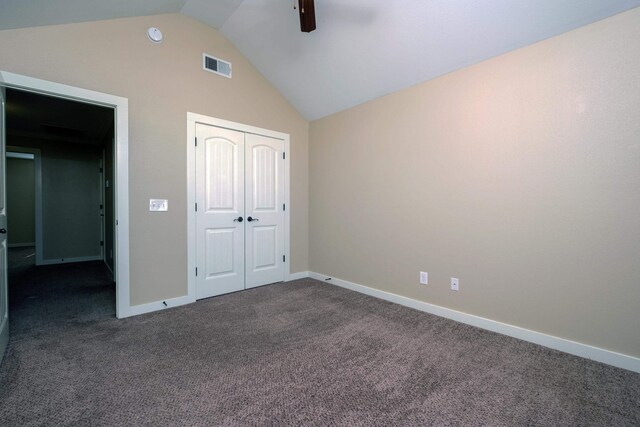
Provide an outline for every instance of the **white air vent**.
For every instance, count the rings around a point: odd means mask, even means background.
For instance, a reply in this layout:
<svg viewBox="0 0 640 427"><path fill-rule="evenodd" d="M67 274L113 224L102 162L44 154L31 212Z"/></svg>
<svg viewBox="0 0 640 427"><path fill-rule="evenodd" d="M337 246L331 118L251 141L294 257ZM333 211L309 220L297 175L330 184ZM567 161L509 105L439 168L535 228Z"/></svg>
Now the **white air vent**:
<svg viewBox="0 0 640 427"><path fill-rule="evenodd" d="M207 54L203 54L203 69L226 77L231 78L232 76L232 63L219 59Z"/></svg>

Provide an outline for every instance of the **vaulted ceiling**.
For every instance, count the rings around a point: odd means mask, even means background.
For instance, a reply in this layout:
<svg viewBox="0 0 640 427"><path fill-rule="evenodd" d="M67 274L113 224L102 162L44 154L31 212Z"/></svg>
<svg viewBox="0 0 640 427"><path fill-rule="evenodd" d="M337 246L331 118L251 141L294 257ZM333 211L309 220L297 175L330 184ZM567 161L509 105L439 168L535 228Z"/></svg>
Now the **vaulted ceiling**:
<svg viewBox="0 0 640 427"><path fill-rule="evenodd" d="M306 119L313 120L487 59L639 6L640 0L327 0L316 0L317 30L309 34L300 32L297 11L293 10L293 0L0 0L0 29L5 29L177 12L193 17L221 31L292 104Z"/></svg>

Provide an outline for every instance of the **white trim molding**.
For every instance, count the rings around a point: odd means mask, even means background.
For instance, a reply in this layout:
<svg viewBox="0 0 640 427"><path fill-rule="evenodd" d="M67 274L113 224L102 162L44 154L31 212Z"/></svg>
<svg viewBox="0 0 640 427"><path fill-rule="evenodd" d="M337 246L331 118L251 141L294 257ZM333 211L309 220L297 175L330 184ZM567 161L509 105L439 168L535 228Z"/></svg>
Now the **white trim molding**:
<svg viewBox="0 0 640 427"><path fill-rule="evenodd" d="M292 208L290 200L290 135L285 133L270 130L248 125L188 112L187 117L187 202L188 260L188 297L196 301L196 281L195 274L196 262L195 243L196 239L195 230L195 184L195 152L194 147L196 123L200 123L257 135L283 140L285 156L284 162L285 166L284 202L286 206L284 213L284 253L285 257L284 278L285 282L297 279L297 273L290 273L290 216Z"/></svg>
<svg viewBox="0 0 640 427"><path fill-rule="evenodd" d="M179 297L142 304L129 307L128 316L134 316L153 312L175 307L192 303L194 302L191 297L187 295Z"/></svg>
<svg viewBox="0 0 640 427"><path fill-rule="evenodd" d="M290 273L286 280L286 282L307 278L309 278L309 271L304 271L302 272Z"/></svg>
<svg viewBox="0 0 640 427"><path fill-rule="evenodd" d="M327 283L421 311L512 337L553 349L620 368L640 373L640 358L615 352L562 338L477 316L421 301L380 290L333 277L309 271L309 277Z"/></svg>
<svg viewBox="0 0 640 427"><path fill-rule="evenodd" d="M9 148L9 146L7 146L6 157L9 158L19 159L26 160L34 160L35 158L34 154L30 153L26 153L11 151L10 153Z"/></svg>
<svg viewBox="0 0 640 427"><path fill-rule="evenodd" d="M116 249L115 277L116 281L116 317L121 318L133 315L135 310L130 306L129 244L129 154L128 150L129 142L128 99L121 97L21 75L0 70L0 84L4 87L21 90L113 108L115 117L115 174L114 178L115 210L114 245Z"/></svg>
<svg viewBox="0 0 640 427"><path fill-rule="evenodd" d="M45 259L41 260L38 265L48 265L61 264L74 263L92 261L99 261L103 258L99 255L95 256L87 256L79 257L65 258Z"/></svg>

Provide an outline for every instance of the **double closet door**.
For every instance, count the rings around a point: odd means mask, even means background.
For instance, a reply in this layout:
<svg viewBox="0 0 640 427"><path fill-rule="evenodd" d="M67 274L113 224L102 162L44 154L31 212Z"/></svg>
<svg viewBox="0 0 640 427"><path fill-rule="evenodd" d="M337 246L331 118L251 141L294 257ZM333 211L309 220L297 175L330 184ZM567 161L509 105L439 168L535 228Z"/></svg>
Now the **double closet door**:
<svg viewBox="0 0 640 427"><path fill-rule="evenodd" d="M199 299L255 287L284 280L284 142L278 139L197 123L196 128L195 182L196 186L196 292Z"/></svg>

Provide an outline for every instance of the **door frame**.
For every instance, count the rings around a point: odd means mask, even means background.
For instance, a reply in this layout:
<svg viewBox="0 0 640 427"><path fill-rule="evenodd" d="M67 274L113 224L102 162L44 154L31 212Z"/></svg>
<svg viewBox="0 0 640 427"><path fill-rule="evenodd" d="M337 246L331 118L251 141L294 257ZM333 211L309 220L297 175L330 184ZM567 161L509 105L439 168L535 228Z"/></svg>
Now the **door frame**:
<svg viewBox="0 0 640 427"><path fill-rule="evenodd" d="M116 290L116 318L122 318L137 314L130 305L129 243L129 165L128 150L129 142L128 99L118 96L62 84L26 76L0 70L0 86L20 90L113 108L114 112L115 137L114 188L115 197L114 216L114 246L116 250L115 270Z"/></svg>
<svg viewBox="0 0 640 427"><path fill-rule="evenodd" d="M290 281L295 279L290 270L290 217L291 213L290 192L290 135L285 133L270 130L253 126L207 116L195 113L187 112L187 224L188 246L187 245L188 265L187 275L189 300L196 301L196 234L195 230L196 218L195 205L196 201L195 154L196 123L204 124L246 133L260 135L277 139L283 140L285 157L284 166L284 201L285 205L284 216L284 253L285 257L284 268L284 281Z"/></svg>

